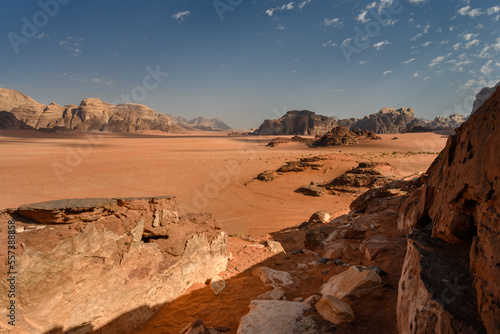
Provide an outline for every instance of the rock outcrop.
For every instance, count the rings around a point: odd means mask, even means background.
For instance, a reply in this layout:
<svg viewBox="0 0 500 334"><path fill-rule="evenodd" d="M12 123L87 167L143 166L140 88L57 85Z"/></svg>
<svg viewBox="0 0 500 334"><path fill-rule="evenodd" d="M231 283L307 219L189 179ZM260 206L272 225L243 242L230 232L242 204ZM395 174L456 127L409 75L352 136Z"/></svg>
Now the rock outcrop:
<svg viewBox="0 0 500 334"><path fill-rule="evenodd" d="M39 103L25 95L13 90L0 88L0 111L7 111L20 121L35 129L50 129L91 130L117 132L130 132L144 130L174 131L178 129L167 115L159 113L144 105L131 103L116 105L104 102L97 98L87 98L81 101L80 106L72 105L60 106L54 103L47 106Z"/></svg>
<svg viewBox="0 0 500 334"><path fill-rule="evenodd" d="M340 127L335 127L330 131L325 134L311 144L312 147L322 147L342 145L351 145L359 143L359 139L363 138L370 139L381 139L380 137L376 136L374 132L365 130L350 130L346 127L338 126Z"/></svg>
<svg viewBox="0 0 500 334"><path fill-rule="evenodd" d="M349 170L332 180L323 184L325 188L334 192L361 193L366 191L371 188L377 187L381 187L394 180L395 171L393 167L386 163L360 162L358 166Z"/></svg>
<svg viewBox="0 0 500 334"><path fill-rule="evenodd" d="M500 82L495 85L495 87L486 87L481 90L476 96L476 98L474 102L473 103L472 113L476 112L491 96L496 90L500 85Z"/></svg>
<svg viewBox="0 0 500 334"><path fill-rule="evenodd" d="M315 114L314 112L306 110L293 110L288 112L279 119L265 120L259 128L252 133L258 135L322 135L328 132L334 127L338 125L337 121L333 118Z"/></svg>
<svg viewBox="0 0 500 334"><path fill-rule="evenodd" d="M204 282L225 269L228 258L226 235L215 220L208 215L190 214L181 217L174 197L157 197L151 198L95 199L81 199L54 201L21 206L17 209L6 210L0 213L0 227L1 243L7 246L7 220L15 220L16 242L15 256L16 286L16 331L27 333L45 333L53 330L64 332L78 329L78 333L86 333L98 330L103 333L127 331L148 319L164 304L178 297L192 284ZM7 280L0 283L2 305L7 305ZM0 251L0 263L7 263L6 247ZM7 315L7 308L2 308L0 314L5 319ZM0 331L7 330L5 322L0 322Z"/></svg>
<svg viewBox="0 0 500 334"><path fill-rule="evenodd" d="M407 126L415 120L413 108L404 108L404 107L397 109L384 107L377 113L366 116L364 118L356 120L350 127L351 130L368 130L380 134L389 134L406 132Z"/></svg>
<svg viewBox="0 0 500 334"><path fill-rule="evenodd" d="M17 119L12 113L4 111L0 111L0 129L13 130L27 129L31 129L33 128L29 126L25 123Z"/></svg>
<svg viewBox="0 0 500 334"><path fill-rule="evenodd" d="M414 333L423 331L469 333L496 333L500 327L500 273L498 265L500 261L500 194L500 158L497 147L500 140L500 87L491 96L449 139L445 148L429 168L420 188L415 190L401 208L398 225L403 231L410 233L407 254L399 287L398 314L398 325L401 332Z"/></svg>

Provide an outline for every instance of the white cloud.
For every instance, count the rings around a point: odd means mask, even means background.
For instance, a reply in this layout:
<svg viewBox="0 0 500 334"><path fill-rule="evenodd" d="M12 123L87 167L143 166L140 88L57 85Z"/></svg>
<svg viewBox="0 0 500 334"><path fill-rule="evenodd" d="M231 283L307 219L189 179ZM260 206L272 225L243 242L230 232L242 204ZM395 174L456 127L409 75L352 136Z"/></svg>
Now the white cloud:
<svg viewBox="0 0 500 334"><path fill-rule="evenodd" d="M449 29L449 31L453 31L454 30L454 26L450 26Z"/></svg>
<svg viewBox="0 0 500 334"><path fill-rule="evenodd" d="M380 0L380 2L378 8L378 12L381 13L384 8L388 8L388 7L392 6L393 2L393 0Z"/></svg>
<svg viewBox="0 0 500 334"><path fill-rule="evenodd" d="M491 65L493 61L492 60L488 60L481 68L480 71L484 76L488 76L493 70L490 66Z"/></svg>
<svg viewBox="0 0 500 334"><path fill-rule="evenodd" d="M50 35L43 33L38 34L35 38L37 39L48 38L49 36Z"/></svg>
<svg viewBox="0 0 500 334"><path fill-rule="evenodd" d="M494 6L492 7L491 7L487 9L487 13L488 15L492 15L497 13L500 12L500 6Z"/></svg>
<svg viewBox="0 0 500 334"><path fill-rule="evenodd" d="M352 41L353 40L352 36L351 38L348 38L343 41L342 44L346 44Z"/></svg>
<svg viewBox="0 0 500 334"><path fill-rule="evenodd" d="M457 43L455 44L454 44L452 48L456 51L460 48L461 44L462 43Z"/></svg>
<svg viewBox="0 0 500 334"><path fill-rule="evenodd" d="M475 29L484 29L485 27L483 24L479 23L479 24L475 26Z"/></svg>
<svg viewBox="0 0 500 334"><path fill-rule="evenodd" d="M377 1L373 2L367 5L366 8L367 10L374 9L376 6L377 2L375 2Z"/></svg>
<svg viewBox="0 0 500 334"><path fill-rule="evenodd" d="M426 77L422 80L424 81L427 81L430 77Z"/></svg>
<svg viewBox="0 0 500 334"><path fill-rule="evenodd" d="M365 64L368 62L363 60L358 63L361 65Z"/></svg>
<svg viewBox="0 0 500 334"><path fill-rule="evenodd" d="M277 27L278 30L285 30L285 27L281 24L280 23Z"/></svg>
<svg viewBox="0 0 500 334"><path fill-rule="evenodd" d="M423 47L428 47L434 42L430 41L428 41L422 44L420 45Z"/></svg>
<svg viewBox="0 0 500 334"><path fill-rule="evenodd" d="M366 17L368 13L368 11L364 10L366 11L362 11L356 18L356 20L362 23L366 23L367 22L371 20Z"/></svg>
<svg viewBox="0 0 500 334"><path fill-rule="evenodd" d="M308 0L301 2L298 6L299 9L301 10L305 5L309 4L312 0Z"/></svg>
<svg viewBox="0 0 500 334"><path fill-rule="evenodd" d="M465 16L469 16L470 18L474 18L483 14L479 8L473 9L469 6L470 5L461 8L457 11L460 15Z"/></svg>
<svg viewBox="0 0 500 334"><path fill-rule="evenodd" d="M427 1L428 0L407 0L412 4L421 4Z"/></svg>
<svg viewBox="0 0 500 334"><path fill-rule="evenodd" d="M414 59L416 58L411 58L411 59L401 62L403 64L408 64L416 60Z"/></svg>
<svg viewBox="0 0 500 334"><path fill-rule="evenodd" d="M458 35L467 41L472 40L470 39L476 38L479 34L480 33L472 34L474 33L469 33L465 34L461 33L463 34Z"/></svg>
<svg viewBox="0 0 500 334"><path fill-rule="evenodd" d="M447 56L439 56L435 58L434 58L428 66L431 68L434 67L442 62L446 57Z"/></svg>
<svg viewBox="0 0 500 334"><path fill-rule="evenodd" d="M422 37L423 35L423 33L418 33L418 34L410 38L410 41L416 41L417 39Z"/></svg>
<svg viewBox="0 0 500 334"><path fill-rule="evenodd" d="M492 55L488 52L491 48L491 47L487 45L480 51L480 53L475 55L476 57L484 59L486 58L490 58L491 56Z"/></svg>
<svg viewBox="0 0 500 334"><path fill-rule="evenodd" d="M395 19L390 19L388 20L384 20L383 23L385 26L391 26L397 23L399 21Z"/></svg>
<svg viewBox="0 0 500 334"><path fill-rule="evenodd" d="M388 75L388 74L393 73L393 70L387 70L389 71L384 71L383 74L386 78Z"/></svg>
<svg viewBox="0 0 500 334"><path fill-rule="evenodd" d="M111 85L113 84L113 80L106 80L103 78L92 78L90 81L94 83L99 84Z"/></svg>
<svg viewBox="0 0 500 334"><path fill-rule="evenodd" d="M331 26L338 27L342 26L343 23L340 20L340 18L335 18L331 19L325 18L322 23L323 25L327 26Z"/></svg>
<svg viewBox="0 0 500 334"><path fill-rule="evenodd" d="M378 51L384 47L386 45L388 45L392 43L386 40L381 42L380 42L373 45L374 48Z"/></svg>
<svg viewBox="0 0 500 334"><path fill-rule="evenodd" d="M186 17L190 15L190 11L182 11L177 13L176 13L172 15L172 18L178 22L178 23L182 23L185 18Z"/></svg>
<svg viewBox="0 0 500 334"><path fill-rule="evenodd" d="M330 46L335 47L338 45L331 40L327 40L329 41L325 42L322 44L324 48L330 45Z"/></svg>
<svg viewBox="0 0 500 334"><path fill-rule="evenodd" d="M500 51L500 37L496 39L496 44L492 44L491 47L492 47L496 50L494 51Z"/></svg>
<svg viewBox="0 0 500 334"><path fill-rule="evenodd" d="M413 76L414 78L415 76L415 78L420 76L421 73L418 71L414 73Z"/></svg>
<svg viewBox="0 0 500 334"><path fill-rule="evenodd" d="M289 10L293 10L294 6L294 2L289 2L288 4L284 4L284 5L273 8L267 9L266 12L269 16L273 16L274 12L277 11Z"/></svg>
<svg viewBox="0 0 500 334"><path fill-rule="evenodd" d="M465 44L465 49L469 49L471 47L479 44L480 42L480 40L476 39L473 40Z"/></svg>

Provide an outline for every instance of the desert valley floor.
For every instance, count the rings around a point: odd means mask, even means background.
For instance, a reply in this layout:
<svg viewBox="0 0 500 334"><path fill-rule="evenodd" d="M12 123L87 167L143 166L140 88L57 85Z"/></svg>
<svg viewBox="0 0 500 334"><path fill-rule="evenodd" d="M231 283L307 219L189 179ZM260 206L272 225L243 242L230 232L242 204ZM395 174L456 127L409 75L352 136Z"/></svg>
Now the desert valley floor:
<svg viewBox="0 0 500 334"><path fill-rule="evenodd" d="M312 213L323 209L335 217L348 213L350 204L359 194L328 195L323 197L311 197L295 192L297 188L312 182L319 183L331 180L364 161L387 162L395 168L394 177L402 177L425 171L446 144L447 136L432 133L381 135L382 140L362 139L358 145L311 148L302 143L288 143L273 147L266 147L272 136L230 136L221 133L197 132L174 134L151 132L136 134L89 133L85 134L58 135L29 131L0 131L0 181L2 188L0 195L1 210L25 204L59 199L96 197L113 198L176 195L182 212L211 212L229 235L228 249L234 256L221 276L227 281L228 286L221 295L215 297L207 284L197 284L181 297L168 304L147 322L140 326L134 333L177 333L194 319L200 317L209 326L222 325L235 334L240 318L248 312L248 302L269 289L257 278L249 273L257 264L295 273L301 284L286 290L287 300L307 297L317 292L326 279L343 271L345 266L328 265L328 269L296 270L297 262L310 263L317 260L316 256L308 253L297 255L271 253L258 244L260 240L271 239L279 240L287 251L303 248L304 232L298 231L298 237L279 235L280 231L295 227L308 220ZM406 240L393 225L385 230L396 239L392 253L377 260L376 264L388 272L387 284L392 287L379 288L379 295L352 304L357 320L355 327L338 328L336 333L366 333L368 326L373 326L371 333L392 333L396 331L395 303L399 278L406 248ZM314 156L324 156L321 168L285 173L269 183L252 179L265 170L276 170L287 162ZM369 265L362 253L356 252L350 259L354 264ZM371 314L375 309L379 310L375 320Z"/></svg>
<svg viewBox="0 0 500 334"><path fill-rule="evenodd" d="M355 196L308 197L293 191L310 181L319 182L331 180L363 161L389 162L402 176L425 171L445 145L447 136L432 133L414 134L397 134L397 140L392 140L396 135L381 135L382 141L363 140L359 145L312 149L301 143L288 143L273 148L265 146L273 137L257 136L231 137L224 133L196 132L181 134L168 134L157 132L138 134L93 134L55 135L21 130L17 131L0 131L0 183L2 187L0 195L1 209L15 207L23 204L69 198L102 197L129 197L175 195L185 212L208 212L213 214L229 234L241 233L256 236L296 225L308 219L312 212L325 209L336 216L347 212L348 206ZM277 169L288 161L317 155L331 155L322 169L284 175L271 182L249 181L264 170Z"/></svg>

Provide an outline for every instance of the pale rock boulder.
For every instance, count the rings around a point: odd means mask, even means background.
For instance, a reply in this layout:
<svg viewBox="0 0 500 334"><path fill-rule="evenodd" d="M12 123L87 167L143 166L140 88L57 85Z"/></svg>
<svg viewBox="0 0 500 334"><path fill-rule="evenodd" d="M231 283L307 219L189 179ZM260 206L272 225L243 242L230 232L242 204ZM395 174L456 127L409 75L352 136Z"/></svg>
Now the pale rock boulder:
<svg viewBox="0 0 500 334"><path fill-rule="evenodd" d="M333 296L329 295L325 295L316 303L315 307L318 312L324 319L329 321L334 324L351 323L355 320L355 316L353 311L351 307L345 302Z"/></svg>
<svg viewBox="0 0 500 334"><path fill-rule="evenodd" d="M382 285L382 279L374 270L360 270L355 266L351 266L349 269L340 274L334 276L329 279L329 281L322 286L321 293L323 296L330 295L340 299L351 296L355 297L359 297Z"/></svg>
<svg viewBox="0 0 500 334"><path fill-rule="evenodd" d="M255 269L252 273L252 275L259 277L263 283L276 287L281 286L288 286L294 283L290 273L283 271L276 270L266 267L262 266Z"/></svg>
<svg viewBox="0 0 500 334"><path fill-rule="evenodd" d="M308 223L312 224L329 223L332 219L332 218L331 214L327 212L322 210L323 211L318 211L316 212L309 218Z"/></svg>
<svg viewBox="0 0 500 334"><path fill-rule="evenodd" d="M285 291L283 288L279 287L278 287L276 288L275 288L258 296L255 300L281 300L285 295Z"/></svg>
<svg viewBox="0 0 500 334"><path fill-rule="evenodd" d="M304 314L312 310L310 306L304 303L296 302L283 301L253 300L250 305L250 312L241 318L237 334L261 334L265 333L282 334L308 334L319 333L316 329L316 323L311 317Z"/></svg>
<svg viewBox="0 0 500 334"><path fill-rule="evenodd" d="M266 246L269 247L270 252L275 253L286 253L280 242L271 240L267 240L266 242Z"/></svg>
<svg viewBox="0 0 500 334"><path fill-rule="evenodd" d="M215 295L219 295L226 287L226 283L224 279L221 277L217 275L215 276L213 276L210 281L210 288L214 293Z"/></svg>

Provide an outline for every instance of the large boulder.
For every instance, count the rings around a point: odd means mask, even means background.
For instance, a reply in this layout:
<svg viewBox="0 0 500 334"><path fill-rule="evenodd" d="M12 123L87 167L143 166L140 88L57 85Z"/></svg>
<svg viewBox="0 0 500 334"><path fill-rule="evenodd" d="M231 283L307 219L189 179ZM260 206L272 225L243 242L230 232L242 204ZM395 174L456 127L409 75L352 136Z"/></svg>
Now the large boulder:
<svg viewBox="0 0 500 334"><path fill-rule="evenodd" d="M181 217L174 197L157 197L151 198L95 199L80 199L39 203L0 212L0 227L1 243L7 245L8 220L15 220L16 250L16 331L27 333L45 333L56 329L63 332L79 328L79 334L98 330L103 333L120 332L133 328L150 317L164 304L178 297L194 283L202 283L224 270L228 260L225 234L218 223L208 215L188 215ZM0 283L0 297L3 306L7 304L7 280ZM0 263L7 263L6 247L0 253ZM0 325L0 332L11 328L2 321ZM1 308L0 315L5 319L7 315L7 308Z"/></svg>
<svg viewBox="0 0 500 334"><path fill-rule="evenodd" d="M312 309L307 303L272 300L253 300L250 305L250 312L241 318L237 334L260 334L264 333L283 334L310 334L317 333L315 321L310 317L306 315L306 312L310 312Z"/></svg>

